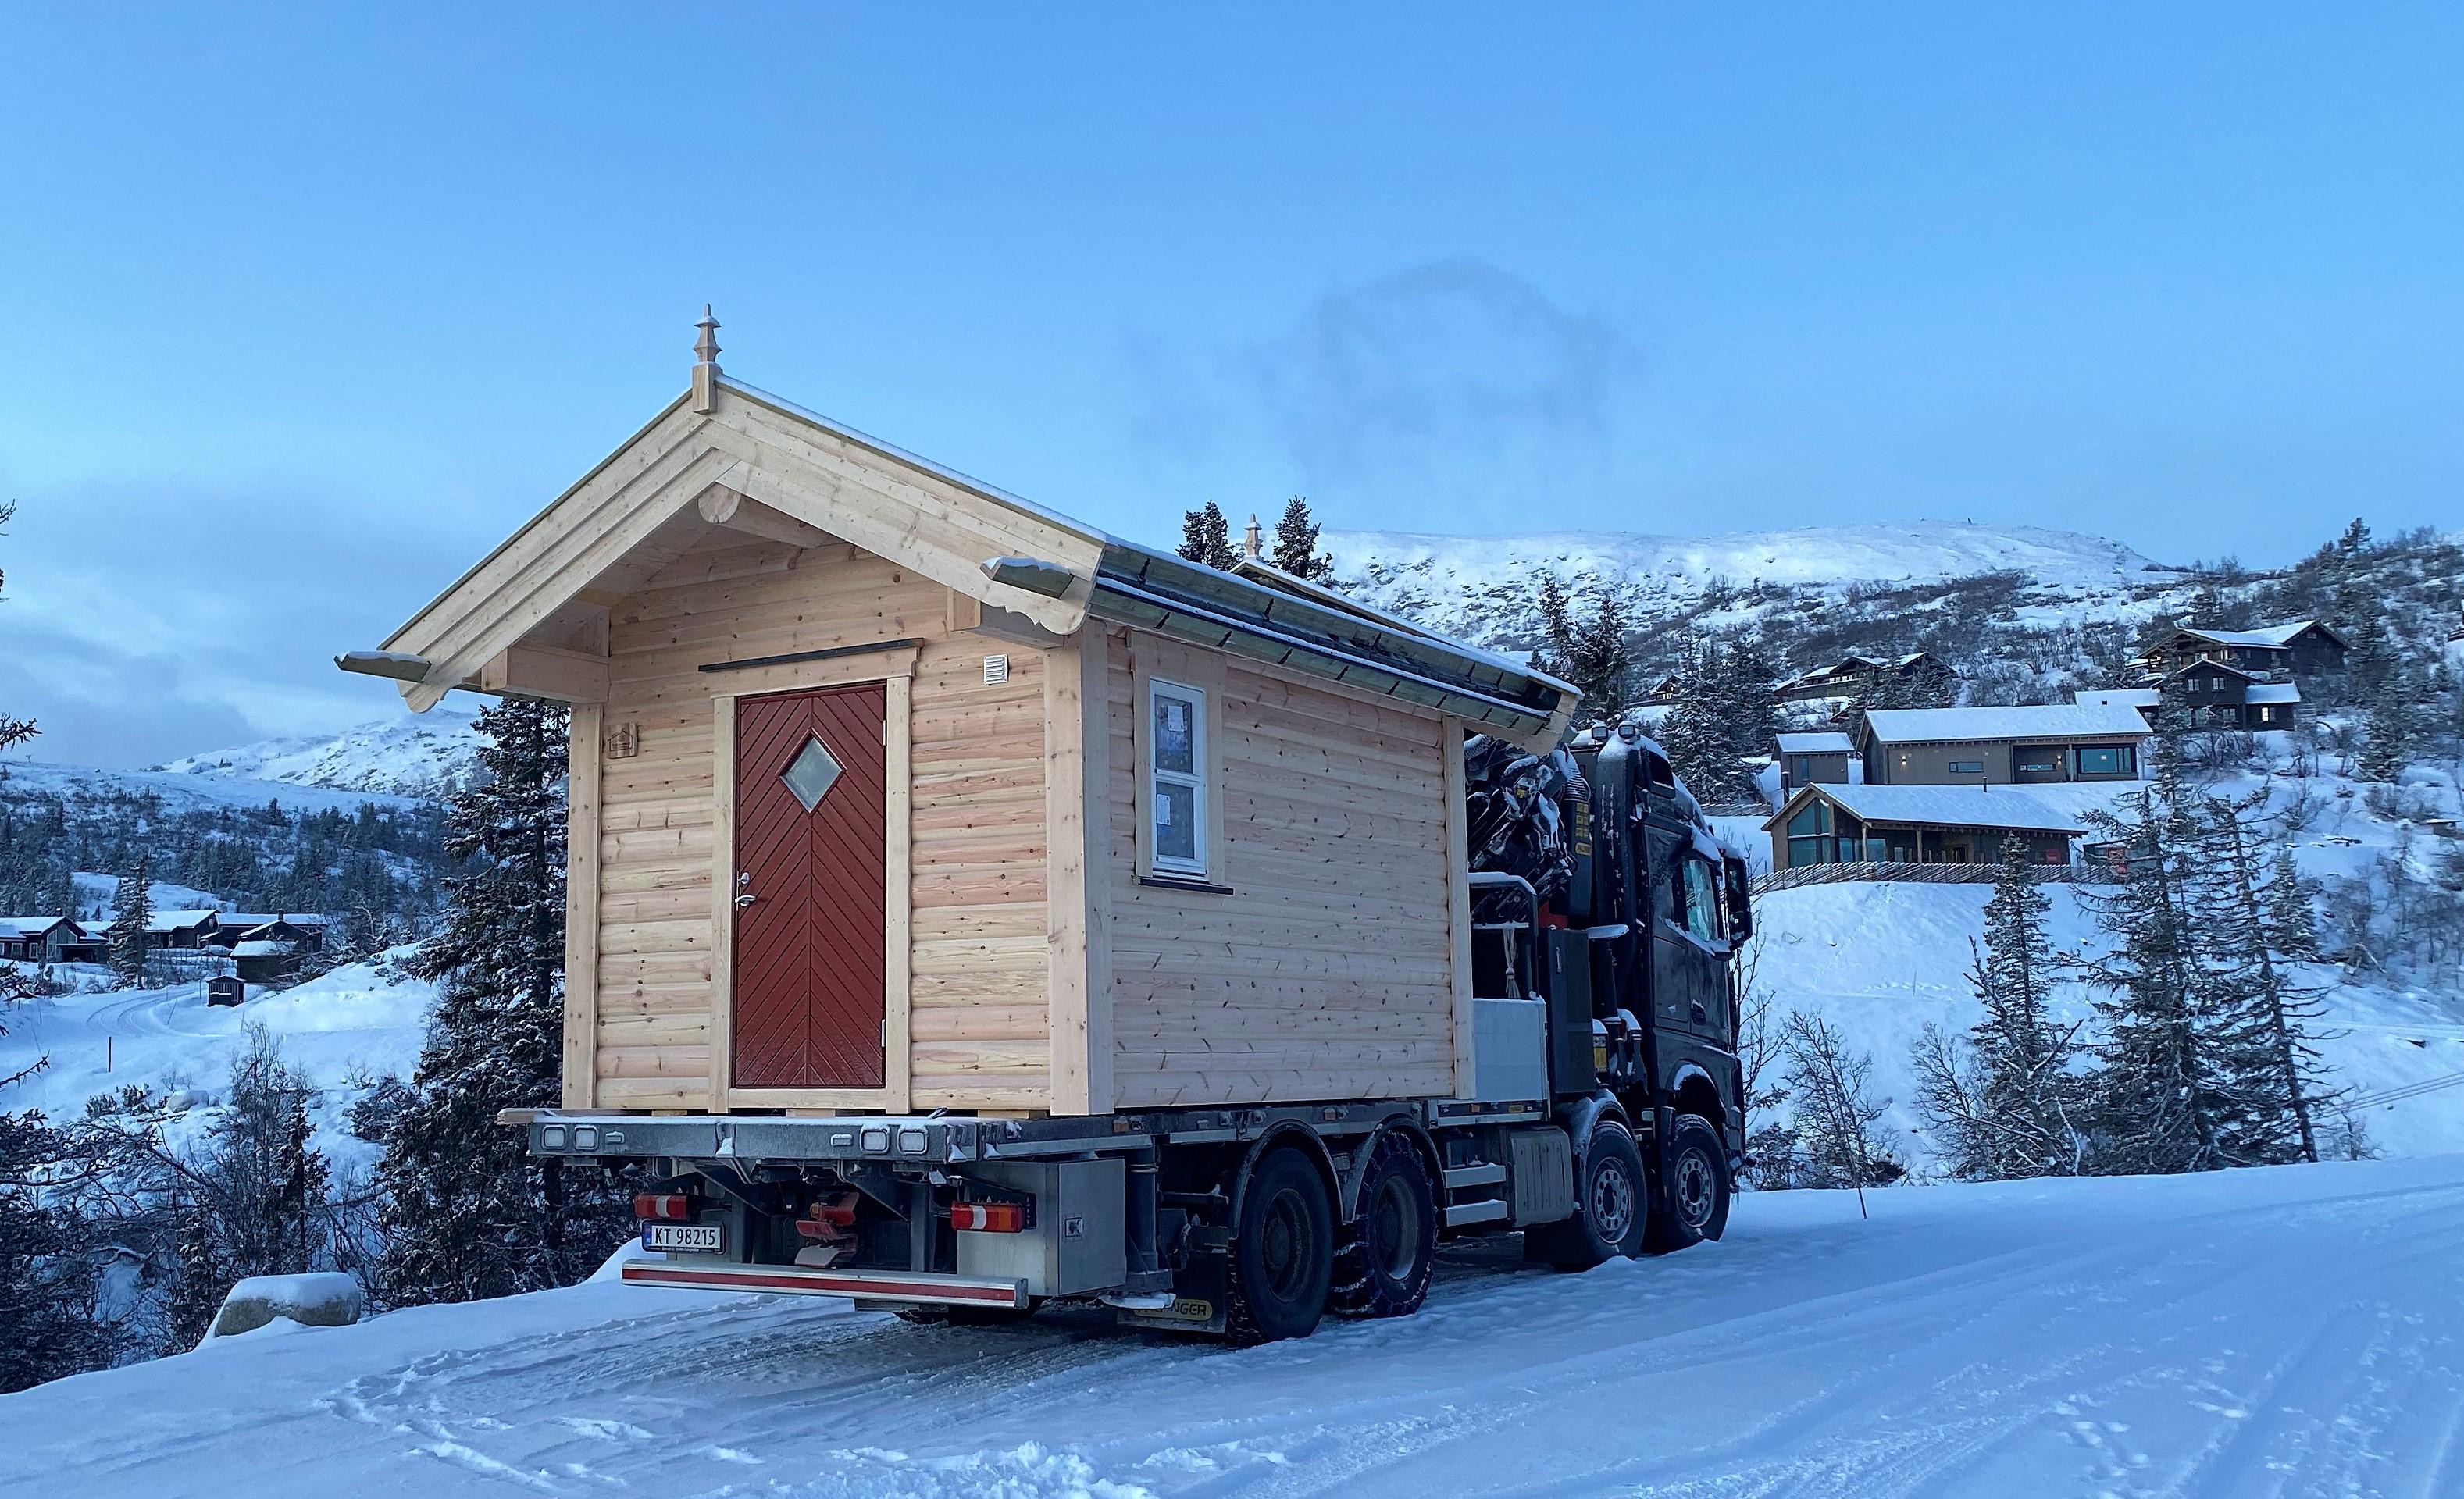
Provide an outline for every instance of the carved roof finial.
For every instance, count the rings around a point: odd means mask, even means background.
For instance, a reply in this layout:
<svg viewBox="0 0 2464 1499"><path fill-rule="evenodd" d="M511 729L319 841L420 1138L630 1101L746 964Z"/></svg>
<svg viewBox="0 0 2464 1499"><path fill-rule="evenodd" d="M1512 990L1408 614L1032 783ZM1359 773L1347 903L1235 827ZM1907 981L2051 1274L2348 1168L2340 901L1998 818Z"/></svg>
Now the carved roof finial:
<svg viewBox="0 0 2464 1499"><path fill-rule="evenodd" d="M1246 556L1252 560L1263 560L1263 530L1257 514L1253 511L1244 530L1244 549Z"/></svg>
<svg viewBox="0 0 2464 1499"><path fill-rule="evenodd" d="M720 349L714 337L720 324L715 319L710 303L706 303L703 315L695 325L700 332L694 349L698 361L703 364L715 364Z"/></svg>

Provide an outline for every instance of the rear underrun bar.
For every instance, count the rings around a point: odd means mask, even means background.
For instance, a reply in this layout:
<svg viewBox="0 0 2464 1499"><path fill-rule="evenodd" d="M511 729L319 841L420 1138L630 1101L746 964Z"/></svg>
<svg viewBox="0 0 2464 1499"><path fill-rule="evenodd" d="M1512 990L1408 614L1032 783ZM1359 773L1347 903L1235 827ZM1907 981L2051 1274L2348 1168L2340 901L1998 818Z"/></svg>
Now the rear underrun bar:
<svg viewBox="0 0 2464 1499"><path fill-rule="evenodd" d="M620 1271L622 1284L658 1288L834 1295L861 1299L935 1304L1024 1308L1027 1299L1023 1281L886 1271L835 1271L779 1266L726 1264L700 1265L637 1260L625 1263Z"/></svg>

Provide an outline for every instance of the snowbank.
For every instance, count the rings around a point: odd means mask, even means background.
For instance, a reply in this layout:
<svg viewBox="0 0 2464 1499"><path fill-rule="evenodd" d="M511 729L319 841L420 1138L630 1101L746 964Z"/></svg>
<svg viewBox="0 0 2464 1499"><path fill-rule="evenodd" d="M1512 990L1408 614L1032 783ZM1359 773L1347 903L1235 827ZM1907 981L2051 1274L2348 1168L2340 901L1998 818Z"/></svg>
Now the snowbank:
<svg viewBox="0 0 2464 1499"><path fill-rule="evenodd" d="M233 1283L201 1346L256 1331L279 1319L305 1327L341 1327L358 1322L365 1301L357 1280L338 1271L247 1277Z"/></svg>

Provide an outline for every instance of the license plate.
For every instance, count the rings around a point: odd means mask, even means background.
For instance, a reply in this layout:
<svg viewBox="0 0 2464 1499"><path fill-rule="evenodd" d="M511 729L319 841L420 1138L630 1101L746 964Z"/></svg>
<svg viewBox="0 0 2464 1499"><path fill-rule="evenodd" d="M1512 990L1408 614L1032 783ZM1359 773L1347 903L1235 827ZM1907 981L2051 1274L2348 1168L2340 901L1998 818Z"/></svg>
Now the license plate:
<svg viewBox="0 0 2464 1499"><path fill-rule="evenodd" d="M643 1228L643 1245L646 1249L717 1252L723 1250L723 1226L715 1224L649 1224Z"/></svg>

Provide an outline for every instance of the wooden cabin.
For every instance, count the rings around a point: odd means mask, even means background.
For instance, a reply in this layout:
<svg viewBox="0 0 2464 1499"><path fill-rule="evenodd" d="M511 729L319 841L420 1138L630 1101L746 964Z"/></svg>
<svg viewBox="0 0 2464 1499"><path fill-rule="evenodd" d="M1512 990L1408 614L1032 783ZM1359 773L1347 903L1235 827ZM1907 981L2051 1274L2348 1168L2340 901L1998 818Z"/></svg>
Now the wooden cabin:
<svg viewBox="0 0 2464 1499"><path fill-rule="evenodd" d="M573 707L564 1105L575 1108L1103 1114L1145 1105L1471 1096L1472 991L1461 744L1468 731L1552 746L1574 709L1574 689L1515 663L1434 635L1249 559L1226 574L1113 537L726 378L706 337L690 390L383 643L339 663L391 678L419 711L456 688L554 699Z"/></svg>

